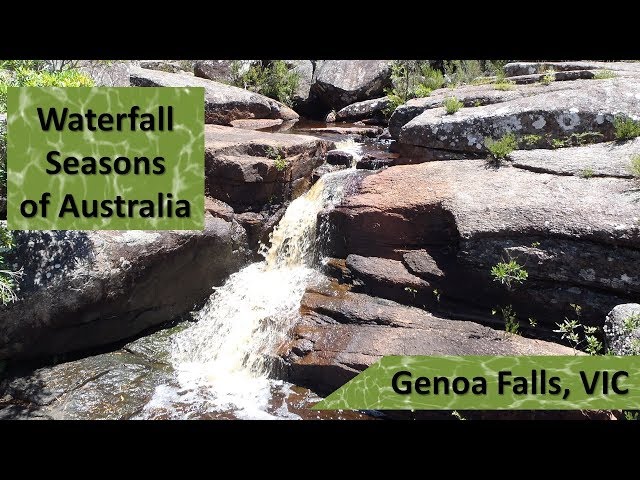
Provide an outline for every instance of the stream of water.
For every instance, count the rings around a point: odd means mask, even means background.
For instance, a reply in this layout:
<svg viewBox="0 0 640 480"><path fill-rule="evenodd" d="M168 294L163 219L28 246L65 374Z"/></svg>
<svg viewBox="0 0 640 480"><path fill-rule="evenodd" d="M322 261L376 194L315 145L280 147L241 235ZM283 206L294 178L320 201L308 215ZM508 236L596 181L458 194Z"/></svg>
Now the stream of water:
<svg viewBox="0 0 640 480"><path fill-rule="evenodd" d="M206 412L218 412L217 418L300 418L282 401L274 411L273 398L291 396L293 385L270 378L268 358L286 338L288 331L298 317L300 301L307 287L322 276L313 267L317 254L316 222L319 212L336 204L343 198L348 179L356 175L354 168L323 175L307 193L291 202L281 220L271 235L270 246L262 246L261 251L265 261L252 264L230 276L223 286L217 288L197 315L197 322L173 336L170 348L170 361L176 373L176 383L160 385L142 413L142 418L201 418ZM357 146L351 146L356 154Z"/></svg>

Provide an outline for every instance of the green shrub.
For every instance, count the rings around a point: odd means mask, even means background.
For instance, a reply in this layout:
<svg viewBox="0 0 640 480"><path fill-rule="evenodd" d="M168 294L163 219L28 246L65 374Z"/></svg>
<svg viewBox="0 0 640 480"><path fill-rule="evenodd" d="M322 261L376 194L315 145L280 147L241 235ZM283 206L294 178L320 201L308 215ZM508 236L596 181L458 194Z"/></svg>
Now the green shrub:
<svg viewBox="0 0 640 480"><path fill-rule="evenodd" d="M421 64L421 72L422 78L419 85L429 90L435 90L441 88L445 85L445 79L443 73L439 70L432 68L427 64Z"/></svg>
<svg viewBox="0 0 640 480"><path fill-rule="evenodd" d="M231 67L233 76L233 84L239 87L261 94L279 101L291 107L295 92L299 83L299 74L294 70L290 70L285 62L281 60L271 61L272 62L253 64L245 73L240 73L241 67L241 63L238 61L233 62Z"/></svg>
<svg viewBox="0 0 640 480"><path fill-rule="evenodd" d="M548 85L555 81L555 74L556 72L552 70L547 70L543 76L540 80L540 83L544 85Z"/></svg>
<svg viewBox="0 0 640 480"><path fill-rule="evenodd" d="M629 172L636 178L640 178L640 154L632 156L629 167Z"/></svg>
<svg viewBox="0 0 640 480"><path fill-rule="evenodd" d="M595 175L595 171L591 168L584 168L580 173L580 177L587 179L591 178Z"/></svg>
<svg viewBox="0 0 640 480"><path fill-rule="evenodd" d="M635 330L640 328L640 314L632 314L623 320L623 329L624 333L629 334L633 333Z"/></svg>
<svg viewBox="0 0 640 480"><path fill-rule="evenodd" d="M445 79L441 71L431 67L428 60L404 60L400 61L394 61L391 66L391 88L386 89L385 93L390 101L390 105L383 112L389 117L397 107L405 103L412 98L419 98L428 97L433 90L440 88L445 85Z"/></svg>
<svg viewBox="0 0 640 480"><path fill-rule="evenodd" d="M0 113L6 112L6 96L8 87L74 87L93 86L94 82L90 77L76 69L68 69L52 71L34 69L34 67L40 68L45 64L40 61L2 61L0 64L12 71L10 76L0 78Z"/></svg>
<svg viewBox="0 0 640 480"><path fill-rule="evenodd" d="M287 160L284 158L276 158L275 160L275 164L276 170L280 171L279 172L283 171L287 168L288 164Z"/></svg>
<svg viewBox="0 0 640 480"><path fill-rule="evenodd" d="M267 158L274 160L275 169L280 172L286 170L288 163L282 152L278 149L273 147L267 147L266 154Z"/></svg>
<svg viewBox="0 0 640 480"><path fill-rule="evenodd" d="M496 90L505 91L512 90L515 88L515 84L511 81L507 80L503 80L494 84L494 89Z"/></svg>
<svg viewBox="0 0 640 480"><path fill-rule="evenodd" d="M512 133L508 133L498 140L488 139L485 143L486 148L487 148L494 159L498 160L502 160L514 150L517 148L518 144L515 135Z"/></svg>
<svg viewBox="0 0 640 480"><path fill-rule="evenodd" d="M542 140L542 136L534 134L527 134L522 137L524 144L531 147L536 145Z"/></svg>
<svg viewBox="0 0 640 480"><path fill-rule="evenodd" d="M5 263L3 253L9 250L13 247L13 234L6 228L6 224L2 223L0 226L0 302L4 305L16 300L16 295L14 290L16 279L20 277L22 273L21 271L15 272L8 269Z"/></svg>
<svg viewBox="0 0 640 480"><path fill-rule="evenodd" d="M463 107L463 103L455 97L449 97L444 100L443 104L446 110L447 115L448 114L452 114L456 113L459 109Z"/></svg>
<svg viewBox="0 0 640 480"><path fill-rule="evenodd" d="M520 325L517 319L517 314L513 309L512 305L509 305L505 307L499 307L491 311L494 316L499 310L502 316L505 323L505 332L517 335L519 333Z"/></svg>
<svg viewBox="0 0 640 480"><path fill-rule="evenodd" d="M445 74L449 83L456 86L459 85L472 83L480 77L485 75L486 71L481 60L451 60L445 62L444 65Z"/></svg>
<svg viewBox="0 0 640 480"><path fill-rule="evenodd" d="M415 88L414 93L414 98L422 98L427 97L431 94L432 90L424 85L420 84Z"/></svg>
<svg viewBox="0 0 640 480"><path fill-rule="evenodd" d="M605 69L603 70L597 70L595 73L593 78L597 80L608 79L609 79L617 77L617 76L614 72L610 70Z"/></svg>
<svg viewBox="0 0 640 480"><path fill-rule="evenodd" d="M615 130L615 138L618 140L625 140L634 138L640 136L640 122L634 120L624 115L619 115L615 117L613 122Z"/></svg>
<svg viewBox="0 0 640 480"><path fill-rule="evenodd" d="M500 262L493 266L490 273L494 277L494 281L498 281L509 288L515 283L522 284L528 277L528 272L514 260L512 259L508 262Z"/></svg>

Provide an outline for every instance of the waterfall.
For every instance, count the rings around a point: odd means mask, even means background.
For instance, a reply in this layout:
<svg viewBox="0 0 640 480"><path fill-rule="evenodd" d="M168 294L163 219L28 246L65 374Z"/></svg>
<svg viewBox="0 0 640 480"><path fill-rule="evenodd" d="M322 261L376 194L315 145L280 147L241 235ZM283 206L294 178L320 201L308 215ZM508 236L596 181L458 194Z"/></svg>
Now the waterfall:
<svg viewBox="0 0 640 480"><path fill-rule="evenodd" d="M287 333L297 318L300 302L308 284L320 275L313 268L317 242L316 227L318 213L336 204L343 198L347 178L354 174L352 169L325 174L306 194L292 201L270 237L270 246L261 246L264 261L252 264L230 276L224 285L216 289L205 305L197 314L197 322L175 335L170 348L170 360L176 372L181 390L199 393L200 409L210 408L236 411L236 416L252 418L271 418L265 411L275 382L269 379L269 366L265 359L286 339ZM175 402L176 393L163 386L155 395ZM149 405L161 402L157 397Z"/></svg>

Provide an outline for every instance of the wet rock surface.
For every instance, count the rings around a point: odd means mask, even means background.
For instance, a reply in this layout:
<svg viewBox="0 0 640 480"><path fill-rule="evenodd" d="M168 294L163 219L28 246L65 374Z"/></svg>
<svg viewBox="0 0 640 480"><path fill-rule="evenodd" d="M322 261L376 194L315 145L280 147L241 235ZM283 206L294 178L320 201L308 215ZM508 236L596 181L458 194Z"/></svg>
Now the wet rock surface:
<svg viewBox="0 0 640 480"><path fill-rule="evenodd" d="M18 285L18 300L0 308L0 358L40 357L105 345L138 334L150 327L164 323L194 308L209 296L211 285L218 285L247 262L250 254L244 229L235 221L206 215L204 231L97 231L93 232L67 231L16 232L16 246L6 258L15 270L22 268L24 274Z"/></svg>
<svg viewBox="0 0 640 480"><path fill-rule="evenodd" d="M313 170L322 163L327 150L336 146L331 142L306 135L271 133L263 133L219 126L207 126L205 130L205 191L207 195L229 204L236 212L259 211L269 204L278 204L296 197L303 193L310 187Z"/></svg>

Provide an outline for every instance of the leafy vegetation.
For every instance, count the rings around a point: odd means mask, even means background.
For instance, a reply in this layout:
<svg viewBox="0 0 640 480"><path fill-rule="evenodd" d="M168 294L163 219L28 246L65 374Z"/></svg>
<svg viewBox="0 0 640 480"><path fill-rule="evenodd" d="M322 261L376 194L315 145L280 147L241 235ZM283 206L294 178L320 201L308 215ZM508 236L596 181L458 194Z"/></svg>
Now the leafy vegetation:
<svg viewBox="0 0 640 480"><path fill-rule="evenodd" d="M635 330L640 328L640 314L633 314L623 320L623 329L625 333L630 334Z"/></svg>
<svg viewBox="0 0 640 480"><path fill-rule="evenodd" d="M233 85L261 94L279 101L289 106L292 105L294 95L299 83L299 75L295 70L289 69L285 61L279 60L262 62L252 64L246 71L242 71L242 64L238 61L234 61L231 66L233 81Z"/></svg>
<svg viewBox="0 0 640 480"><path fill-rule="evenodd" d="M551 83L555 81L555 76L556 72L553 70L547 70L544 74L542 78L540 79L540 83L546 86L546 85L550 85Z"/></svg>
<svg viewBox="0 0 640 480"><path fill-rule="evenodd" d="M634 120L624 115L619 115L614 118L613 122L615 130L615 138L618 140L625 140L634 138L640 136L640 122Z"/></svg>
<svg viewBox="0 0 640 480"><path fill-rule="evenodd" d="M64 60L56 61L24 60L0 60L0 69L7 70L9 74L0 77L0 113L6 112L6 97L8 87L29 87L33 86L48 87L71 87L94 86L92 78L76 69L77 61Z"/></svg>
<svg viewBox="0 0 640 480"><path fill-rule="evenodd" d="M418 290L411 287L405 287L404 290L411 294L415 300L417 292L417 291Z"/></svg>
<svg viewBox="0 0 640 480"><path fill-rule="evenodd" d="M595 175L595 171L591 168L585 168L580 172L579 176L582 178L588 179L593 177Z"/></svg>
<svg viewBox="0 0 640 480"><path fill-rule="evenodd" d="M513 310L512 305L509 305L505 307L499 307L491 311L493 315L497 314L499 310L501 314L505 323L505 331L512 334L518 334L520 330L520 325L517 319L517 313Z"/></svg>
<svg viewBox="0 0 640 480"><path fill-rule="evenodd" d="M494 159L498 161L502 160L508 156L511 152L517 148L518 144L516 138L514 134L510 132L506 134L498 140L488 139L485 143L486 148L487 148Z"/></svg>
<svg viewBox="0 0 640 480"><path fill-rule="evenodd" d="M456 113L459 109L463 107L463 102L462 102L455 97L449 97L444 100L443 104L446 110L447 115L448 114L452 114Z"/></svg>
<svg viewBox="0 0 640 480"><path fill-rule="evenodd" d="M640 154L639 154L632 156L629 167L629 172L636 178L640 178Z"/></svg>
<svg viewBox="0 0 640 480"><path fill-rule="evenodd" d="M287 160L283 154L279 149L272 147L267 147L266 152L266 157L274 161L274 165L277 171L282 172L287 168L288 164Z"/></svg>
<svg viewBox="0 0 640 480"><path fill-rule="evenodd" d="M522 137L522 140L525 145L530 147L534 146L539 143L542 139L543 137L539 135L533 134L527 134Z"/></svg>
<svg viewBox="0 0 640 480"><path fill-rule="evenodd" d="M432 292L437 302L440 302L441 297L441 293L438 289L434 289L433 292Z"/></svg>
<svg viewBox="0 0 640 480"><path fill-rule="evenodd" d="M556 323L558 329L553 331L561 334L561 340L567 340L576 354L579 346L583 346L585 351L591 355L597 355L603 352L603 343L597 338L598 327L583 325L579 319L583 308L577 304L570 304L575 313L577 318L569 320L566 316L562 323ZM579 334L582 329L583 335Z"/></svg>
<svg viewBox="0 0 640 480"><path fill-rule="evenodd" d="M4 258L4 254L13 247L13 234L6 228L6 224L2 223L0 226L0 302L4 305L16 300L15 287L16 280L22 275L22 271L12 271L8 269Z"/></svg>
<svg viewBox="0 0 640 480"><path fill-rule="evenodd" d="M490 273L494 277L494 281L497 281L511 289L513 284L522 284L528 277L528 273L515 259L510 259L509 262L500 262L493 266Z"/></svg>
<svg viewBox="0 0 640 480"><path fill-rule="evenodd" d="M482 77L491 76L495 76L499 78L504 78L504 74L503 67L509 60L451 60L444 62L444 72L447 83L455 86L463 84L473 84L483 80Z"/></svg>
<svg viewBox="0 0 640 480"><path fill-rule="evenodd" d="M505 79L499 81L494 84L494 89L496 90L505 91L512 90L516 87L515 86L514 82Z"/></svg>
<svg viewBox="0 0 640 480"><path fill-rule="evenodd" d="M385 113L389 116L398 106L413 98L420 98L429 96L433 90L443 87L445 83L445 78L441 71L436 69L432 68L428 60L404 60L392 62L391 71L391 77L392 87L384 91L391 102Z"/></svg>
<svg viewBox="0 0 640 480"><path fill-rule="evenodd" d="M613 71L606 69L602 69L604 70L597 70L595 73L593 78L597 80L609 79L617 77L617 76Z"/></svg>

